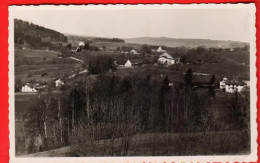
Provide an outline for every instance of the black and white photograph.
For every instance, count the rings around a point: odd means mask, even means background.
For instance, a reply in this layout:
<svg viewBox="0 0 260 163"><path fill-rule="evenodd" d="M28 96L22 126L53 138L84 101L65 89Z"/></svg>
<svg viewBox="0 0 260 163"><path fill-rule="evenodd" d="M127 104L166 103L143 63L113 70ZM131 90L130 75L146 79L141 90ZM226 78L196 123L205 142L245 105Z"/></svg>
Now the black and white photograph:
<svg viewBox="0 0 260 163"><path fill-rule="evenodd" d="M13 6L9 7L9 86L10 152L11 162L28 162L33 158L32 162L60 162L87 162L97 160L101 162L134 160L138 162L151 161L247 161L257 160L256 90L255 4L203 4L167 5L65 5Z"/></svg>

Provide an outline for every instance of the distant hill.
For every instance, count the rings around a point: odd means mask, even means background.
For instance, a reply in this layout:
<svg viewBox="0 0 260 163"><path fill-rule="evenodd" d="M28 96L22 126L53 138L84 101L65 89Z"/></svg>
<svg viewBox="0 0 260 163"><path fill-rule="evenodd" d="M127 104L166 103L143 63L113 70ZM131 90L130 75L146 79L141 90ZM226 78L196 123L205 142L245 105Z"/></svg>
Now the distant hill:
<svg viewBox="0 0 260 163"><path fill-rule="evenodd" d="M14 22L14 34L15 44L21 44L19 45L25 44L35 49L50 48L50 49L57 48L57 45L54 44L62 43L66 43L67 41L67 37L61 33L58 32L54 30L50 29L37 25L30 23L26 21L15 19Z"/></svg>
<svg viewBox="0 0 260 163"><path fill-rule="evenodd" d="M169 47L181 47L181 46L193 48L192 47L204 46L208 48L211 47L230 48L240 47L244 47L246 45L250 45L247 43L235 41L225 41L219 40L201 39L181 39L162 37L137 37L139 38L135 38L125 39L126 44L127 43L146 44L153 45L157 45L161 46L163 45Z"/></svg>

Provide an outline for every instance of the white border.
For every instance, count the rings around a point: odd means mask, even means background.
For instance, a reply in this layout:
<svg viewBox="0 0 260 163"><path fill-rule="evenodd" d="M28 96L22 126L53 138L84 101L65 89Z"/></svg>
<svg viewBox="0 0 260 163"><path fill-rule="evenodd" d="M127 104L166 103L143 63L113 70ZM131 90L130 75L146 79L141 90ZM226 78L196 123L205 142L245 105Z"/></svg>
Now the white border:
<svg viewBox="0 0 260 163"><path fill-rule="evenodd" d="M121 4L115 5L63 5L56 6L52 5L31 6L9 6L9 125L10 133L9 137L10 143L10 151L9 149L11 163L27 163L31 162L44 163L55 163L60 162L67 163L74 162L72 163L99 162L110 163L114 162L121 163L135 162L137 163L150 162L154 163L159 162L165 162L169 163L174 162L214 162L218 161L227 162L233 162L237 161L242 162L257 162L257 126L256 119L257 111L256 104L257 100L256 81L257 81L256 74L256 44L255 13L256 9L254 4L252 3L250 4L191 4L181 5L177 4L171 5L167 4L159 5L155 4L143 5L125 5ZM14 15L15 11L22 10L126 10L124 9L132 10L141 9L139 10L158 9L209 9L212 8L224 8L228 8L232 9L237 8L250 9L250 81L250 111L251 117L250 121L251 129L251 154L247 155L202 156L173 156L151 157L83 157L79 158L73 157L58 157L26 158L19 158L15 157L15 137L14 110L14 40Z"/></svg>

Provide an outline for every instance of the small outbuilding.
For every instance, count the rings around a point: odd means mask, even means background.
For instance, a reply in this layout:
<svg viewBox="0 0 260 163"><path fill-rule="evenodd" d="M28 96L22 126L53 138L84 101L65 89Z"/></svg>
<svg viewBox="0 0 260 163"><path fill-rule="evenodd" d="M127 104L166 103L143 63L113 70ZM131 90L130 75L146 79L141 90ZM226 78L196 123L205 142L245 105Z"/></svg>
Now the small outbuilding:
<svg viewBox="0 0 260 163"><path fill-rule="evenodd" d="M136 55L140 54L134 49L133 48L130 52L130 54Z"/></svg>
<svg viewBox="0 0 260 163"><path fill-rule="evenodd" d="M128 59L124 66L127 67L132 67L132 64L130 60Z"/></svg>

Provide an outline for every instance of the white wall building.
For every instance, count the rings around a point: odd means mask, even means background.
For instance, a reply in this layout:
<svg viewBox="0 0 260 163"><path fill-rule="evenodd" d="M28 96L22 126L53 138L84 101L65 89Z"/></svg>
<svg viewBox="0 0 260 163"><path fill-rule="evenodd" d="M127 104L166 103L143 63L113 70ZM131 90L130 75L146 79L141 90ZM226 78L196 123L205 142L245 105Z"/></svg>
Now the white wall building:
<svg viewBox="0 0 260 163"><path fill-rule="evenodd" d="M220 82L220 89L224 90L226 87L226 83L228 80L225 76Z"/></svg>
<svg viewBox="0 0 260 163"><path fill-rule="evenodd" d="M160 56L158 60L158 62L162 64L171 65L175 64L175 61L172 56L167 53L165 53L161 55Z"/></svg>
<svg viewBox="0 0 260 163"><path fill-rule="evenodd" d="M29 83L27 83L22 87L21 92L37 92L37 90L33 87L31 87Z"/></svg>
<svg viewBox="0 0 260 163"><path fill-rule="evenodd" d="M220 83L220 89L221 89L228 93L233 93L238 92L238 93L243 91L244 89L245 91L246 85L243 81L235 80L228 80L227 78L223 78L222 82L221 80Z"/></svg>
<svg viewBox="0 0 260 163"><path fill-rule="evenodd" d="M130 52L130 54L136 55L139 54L136 50L132 49Z"/></svg>
<svg viewBox="0 0 260 163"><path fill-rule="evenodd" d="M157 52L162 53L166 52L167 51L163 50L160 46L157 50Z"/></svg>
<svg viewBox="0 0 260 163"><path fill-rule="evenodd" d="M124 66L127 67L132 67L132 64L130 60L128 59Z"/></svg>
<svg viewBox="0 0 260 163"><path fill-rule="evenodd" d="M64 82L60 79L59 79L55 81L55 85L56 87L60 87L60 86L64 85Z"/></svg>
<svg viewBox="0 0 260 163"><path fill-rule="evenodd" d="M79 47L84 47L85 45L85 43L81 41L80 43L79 41Z"/></svg>

